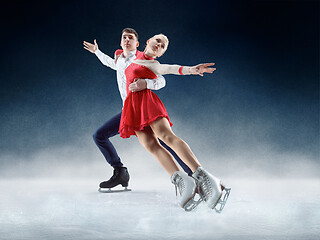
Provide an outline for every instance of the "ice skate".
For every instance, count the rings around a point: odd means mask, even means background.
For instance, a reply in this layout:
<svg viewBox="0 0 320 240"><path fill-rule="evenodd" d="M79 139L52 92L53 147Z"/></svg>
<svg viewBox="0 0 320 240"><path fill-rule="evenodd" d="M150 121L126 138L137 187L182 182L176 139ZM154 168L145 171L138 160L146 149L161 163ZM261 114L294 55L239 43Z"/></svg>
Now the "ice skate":
<svg viewBox="0 0 320 240"><path fill-rule="evenodd" d="M115 167L114 169L113 176L107 181L102 182L100 183L100 187L98 191L104 193L123 192L127 191L131 191L132 190L127 188L128 186L129 179L130 177L126 167ZM113 188L119 185L120 185L125 188L121 190L114 190Z"/></svg>
<svg viewBox="0 0 320 240"><path fill-rule="evenodd" d="M197 201L194 200L195 193L196 189L196 184L194 179L190 177L185 173L184 172L176 171L171 177L171 182L175 185L176 193L179 205L187 211L190 211L194 209L202 200L201 198Z"/></svg>
<svg viewBox="0 0 320 240"><path fill-rule="evenodd" d="M219 213L223 210L223 209L229 196L231 189L229 188L225 188L225 187L221 185L221 181L217 178L213 176L201 167L199 167L193 174L192 176L196 179L197 183L198 191L201 197L207 204L209 208L217 210L215 211Z"/></svg>
<svg viewBox="0 0 320 240"><path fill-rule="evenodd" d="M221 184L222 191L222 195L217 204L215 208L215 210L217 213L221 213L224 208L231 191L231 188L226 188L222 185Z"/></svg>

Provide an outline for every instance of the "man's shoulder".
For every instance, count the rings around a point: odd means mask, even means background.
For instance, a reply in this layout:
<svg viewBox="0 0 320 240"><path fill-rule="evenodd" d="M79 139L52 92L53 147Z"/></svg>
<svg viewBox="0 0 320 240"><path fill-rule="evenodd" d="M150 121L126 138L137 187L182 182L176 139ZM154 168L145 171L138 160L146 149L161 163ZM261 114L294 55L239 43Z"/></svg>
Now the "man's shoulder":
<svg viewBox="0 0 320 240"><path fill-rule="evenodd" d="M121 49L117 49L114 54L114 55L118 55L117 56L122 54L123 52L123 50Z"/></svg>

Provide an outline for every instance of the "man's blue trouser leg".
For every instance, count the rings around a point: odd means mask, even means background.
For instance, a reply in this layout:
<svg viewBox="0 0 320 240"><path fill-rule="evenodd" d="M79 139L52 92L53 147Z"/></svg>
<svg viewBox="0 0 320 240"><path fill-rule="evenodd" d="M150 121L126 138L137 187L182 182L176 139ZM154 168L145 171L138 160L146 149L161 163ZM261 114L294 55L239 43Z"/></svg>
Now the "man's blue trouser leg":
<svg viewBox="0 0 320 240"><path fill-rule="evenodd" d="M93 138L96 144L105 158L108 163L113 167L118 167L123 166L123 165L113 145L109 139L110 138L114 136L119 134L118 130L119 130L120 121L121 117L121 113L119 113L109 120L103 125L94 133ZM190 168L183 162L173 150L162 141L159 139L160 144L171 153L178 163L186 173L190 176L191 176L192 172Z"/></svg>
<svg viewBox="0 0 320 240"><path fill-rule="evenodd" d="M103 125L94 133L93 138L97 146L98 147L108 163L113 167L119 167L123 166L123 165L113 145L109 139L110 138L118 134L121 116L121 112L113 117L109 120Z"/></svg>

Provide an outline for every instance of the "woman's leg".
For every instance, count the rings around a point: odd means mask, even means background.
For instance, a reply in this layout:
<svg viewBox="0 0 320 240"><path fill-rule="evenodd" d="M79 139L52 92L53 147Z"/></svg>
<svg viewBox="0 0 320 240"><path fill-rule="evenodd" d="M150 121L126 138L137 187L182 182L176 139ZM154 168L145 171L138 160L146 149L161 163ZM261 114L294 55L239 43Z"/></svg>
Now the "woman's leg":
<svg viewBox="0 0 320 240"><path fill-rule="evenodd" d="M137 131L136 134L140 142L151 154L155 156L162 166L164 167L171 177L171 182L175 185L176 189L177 196L179 205L183 208L188 209L193 207L193 202L192 200L195 195L196 183L194 179L190 177L185 173L180 171L173 158L171 154L163 147L161 145L154 133L150 127L146 127L143 131Z"/></svg>
<svg viewBox="0 0 320 240"><path fill-rule="evenodd" d="M181 139L175 135L171 129L171 128L167 119L165 118L160 118L153 122L150 126L156 136L159 138L174 150L177 154L188 166L192 171L193 172L195 172L200 165L199 161L197 159L191 150L187 143L186 143Z"/></svg>
<svg viewBox="0 0 320 240"><path fill-rule="evenodd" d="M155 157L159 162L165 169L169 174L171 176L177 171L179 171L179 169L170 153L164 148L161 146L157 138L150 127L146 127L143 131L136 131L136 134L140 142L151 154L155 156Z"/></svg>
<svg viewBox="0 0 320 240"><path fill-rule="evenodd" d="M169 124L168 120L164 117L153 122L150 126L157 137L159 138L174 150L178 155L190 168L194 173L191 175L197 180L197 184L200 188L201 195L204 200L211 209L215 208L218 202L222 195L223 187L220 180L212 175L200 166L200 164L196 158L187 144L173 133ZM230 192L230 188L226 190L227 194L222 201L221 206L217 211L221 212L225 204Z"/></svg>

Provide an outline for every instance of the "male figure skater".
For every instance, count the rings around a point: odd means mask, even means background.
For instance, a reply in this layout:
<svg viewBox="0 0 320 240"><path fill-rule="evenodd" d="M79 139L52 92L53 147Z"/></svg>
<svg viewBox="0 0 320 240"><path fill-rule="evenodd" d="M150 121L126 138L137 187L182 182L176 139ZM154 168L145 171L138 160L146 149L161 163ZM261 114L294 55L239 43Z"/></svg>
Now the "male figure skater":
<svg viewBox="0 0 320 240"><path fill-rule="evenodd" d="M124 52L117 50L113 59L99 50L96 40L95 39L93 44L84 41L84 48L97 56L103 64L117 71L117 79L118 87L123 103L127 95L126 84L125 70L133 61L136 57L137 49L139 45L138 34L133 28L125 28L122 32L120 47L121 46ZM121 116L121 112L111 118L96 131L93 136L93 139L108 163L114 168L113 176L107 181L100 182L100 191L106 188L110 189L120 184L127 190L129 179L129 174L127 169L122 162L109 138L119 134L118 132ZM143 90L147 88L149 89L156 90L163 88L165 85L165 80L163 76L158 76L158 79L138 79L133 83L129 85L129 90L134 92ZM191 169L185 164L183 162L172 149L159 139L161 145L169 151L187 174L191 176L192 172Z"/></svg>

